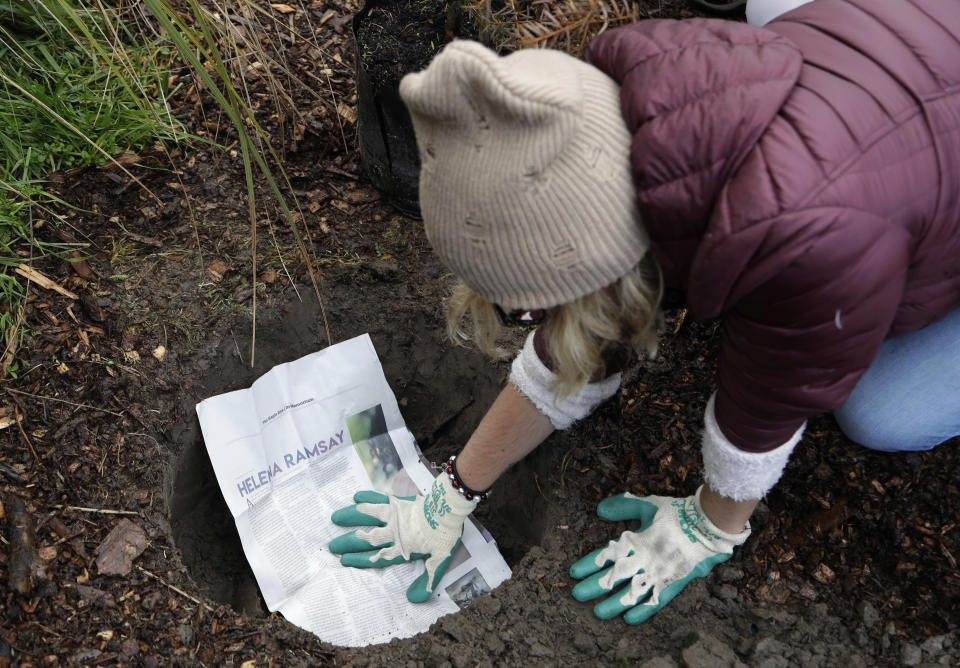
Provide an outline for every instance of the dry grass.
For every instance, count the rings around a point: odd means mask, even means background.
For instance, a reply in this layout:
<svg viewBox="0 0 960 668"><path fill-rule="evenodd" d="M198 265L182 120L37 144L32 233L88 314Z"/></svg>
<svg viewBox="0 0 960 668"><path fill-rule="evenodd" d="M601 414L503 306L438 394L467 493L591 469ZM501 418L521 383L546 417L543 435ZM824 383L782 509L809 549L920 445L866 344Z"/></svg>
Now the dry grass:
<svg viewBox="0 0 960 668"><path fill-rule="evenodd" d="M466 3L489 38L498 46L509 48L552 48L559 49L580 57L591 39L606 30L635 20L676 13L676 7L671 11L670 6L678 4L677 0L537 0L507 0L500 6L491 0L477 0Z"/></svg>

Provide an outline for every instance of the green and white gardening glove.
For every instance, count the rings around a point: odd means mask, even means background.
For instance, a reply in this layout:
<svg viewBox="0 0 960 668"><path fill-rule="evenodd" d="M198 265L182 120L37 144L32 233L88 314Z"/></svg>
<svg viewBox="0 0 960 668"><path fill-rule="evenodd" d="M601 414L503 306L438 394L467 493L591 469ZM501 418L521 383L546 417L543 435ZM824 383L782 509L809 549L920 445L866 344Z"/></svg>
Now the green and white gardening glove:
<svg viewBox="0 0 960 668"><path fill-rule="evenodd" d="M639 624L651 617L678 594L692 579L706 576L715 565L730 558L735 547L743 544L750 534L749 524L740 534L729 534L715 527L703 512L700 503L701 486L693 496L682 498L655 496L640 497L627 493L604 499L598 506L598 516L611 521L641 520L641 527L634 531L625 531L620 538L582 558L570 567L570 576L581 581L572 590L573 596L581 602L607 596L594 607L594 614L601 619L609 619L624 613L624 620L630 624Z"/></svg>
<svg viewBox="0 0 960 668"><path fill-rule="evenodd" d="M331 552L341 555L341 563L345 566L360 568L378 568L416 560L425 560L426 570L407 589L407 600L416 603L426 601L431 595L444 574L451 559L460 542L466 517L476 508L478 500L468 500L452 486L449 476L441 474L435 480L427 496L395 497L372 491L359 491L354 496L355 504L338 510L332 514L332 521L341 526L367 526L372 528L358 529L335 538L329 545Z"/></svg>

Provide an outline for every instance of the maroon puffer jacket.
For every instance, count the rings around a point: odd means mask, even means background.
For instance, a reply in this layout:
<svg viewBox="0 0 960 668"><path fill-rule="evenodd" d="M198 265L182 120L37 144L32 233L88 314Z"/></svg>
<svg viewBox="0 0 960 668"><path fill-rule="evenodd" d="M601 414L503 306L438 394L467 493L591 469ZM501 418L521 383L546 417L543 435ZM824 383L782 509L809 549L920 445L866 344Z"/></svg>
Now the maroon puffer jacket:
<svg viewBox="0 0 960 668"><path fill-rule="evenodd" d="M960 4L954 1L815 0L761 29L725 20L647 20L604 33L592 42L588 60L620 82L623 113L633 135L632 161L641 211L668 283L685 288L691 314L700 320L723 316L716 412L724 434L743 450L766 451L788 440L806 418L841 406L885 339L924 327L960 305Z"/></svg>

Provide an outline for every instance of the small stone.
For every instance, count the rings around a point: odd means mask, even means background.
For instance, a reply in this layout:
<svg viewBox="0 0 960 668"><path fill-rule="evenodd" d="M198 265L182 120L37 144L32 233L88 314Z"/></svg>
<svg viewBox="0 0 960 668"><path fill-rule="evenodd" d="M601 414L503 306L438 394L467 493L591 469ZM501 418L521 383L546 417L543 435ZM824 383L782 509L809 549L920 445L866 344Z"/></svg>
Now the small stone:
<svg viewBox="0 0 960 668"><path fill-rule="evenodd" d="M871 628L875 627L881 619L879 613L876 609L869 601L861 601L857 606L857 611L861 619L866 627Z"/></svg>
<svg viewBox="0 0 960 668"><path fill-rule="evenodd" d="M922 650L916 645L912 643L903 643L900 650L901 665L909 667L916 666L920 664L922 660Z"/></svg>
<svg viewBox="0 0 960 668"><path fill-rule="evenodd" d="M739 581L743 578L743 571L739 568L733 566L726 565L716 568L715 572L719 580L724 583L731 583Z"/></svg>
<svg viewBox="0 0 960 668"><path fill-rule="evenodd" d="M95 659L101 656L102 652L96 649L82 649L73 656L74 660L79 663L85 663Z"/></svg>
<svg viewBox="0 0 960 668"><path fill-rule="evenodd" d="M194 630L190 625L179 625L177 630L181 641L183 645L188 646L192 645L194 637Z"/></svg>
<svg viewBox="0 0 960 668"><path fill-rule="evenodd" d="M923 651L929 654L938 654L942 652L944 648L945 635L939 635L937 636L932 636L926 639L920 646Z"/></svg>

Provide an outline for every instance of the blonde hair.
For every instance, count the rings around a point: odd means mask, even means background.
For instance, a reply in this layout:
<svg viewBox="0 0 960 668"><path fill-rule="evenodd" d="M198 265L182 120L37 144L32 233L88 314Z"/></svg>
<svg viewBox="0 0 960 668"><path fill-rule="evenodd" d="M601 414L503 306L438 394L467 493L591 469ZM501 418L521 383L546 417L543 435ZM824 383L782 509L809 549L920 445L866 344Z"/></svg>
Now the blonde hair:
<svg viewBox="0 0 960 668"><path fill-rule="evenodd" d="M567 303L552 308L546 328L546 345L557 377L550 389L559 399L574 394L590 381L605 375L604 353L616 346L622 346L633 352L655 356L657 347L656 329L660 316L659 306L663 291L663 281L659 266L649 253L626 274L607 287ZM447 331L451 340L458 345L471 342L484 352L497 359L503 359L509 353L499 344L507 330L501 323L491 302L481 297L464 283L460 283L448 300L447 311Z"/></svg>

